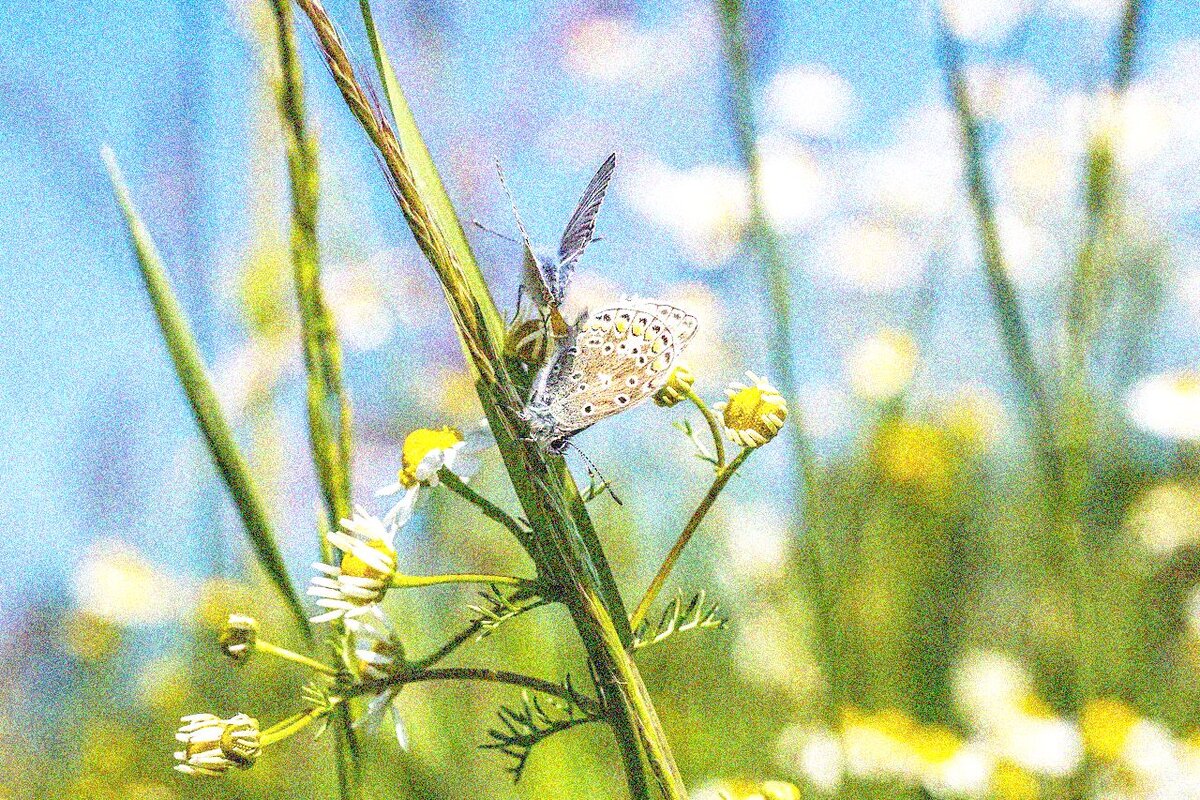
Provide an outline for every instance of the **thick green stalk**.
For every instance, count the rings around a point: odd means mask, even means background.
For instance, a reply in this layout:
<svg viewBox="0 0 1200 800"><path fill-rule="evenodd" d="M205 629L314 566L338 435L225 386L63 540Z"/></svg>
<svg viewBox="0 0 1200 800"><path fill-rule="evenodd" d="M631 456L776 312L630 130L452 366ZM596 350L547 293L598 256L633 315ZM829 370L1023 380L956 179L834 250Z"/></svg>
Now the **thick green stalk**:
<svg viewBox="0 0 1200 800"><path fill-rule="evenodd" d="M968 190L977 221L992 302L1000 323L1001 336L1011 368L1024 393L1025 400L1033 420L1037 448L1045 474L1047 513L1069 557L1069 589L1075 620L1075 650L1077 661L1073 702L1078 709L1094 696L1098 666L1092 645L1096 632L1094 599L1097 582L1091 560L1083 541L1081 511L1061 454L1052 411L1052 403L1032 353L1031 339L1019 305L1016 290L1008 276L988 183L979 122L972 109L967 83L962 72L960 46L943 22L939 31L939 50L948 90L959 121Z"/></svg>
<svg viewBox="0 0 1200 800"><path fill-rule="evenodd" d="M113 153L106 147L102 152L118 202L123 213L144 281L177 374L214 462L231 495L258 561L287 604L298 626L307 639L311 636L304 608L290 581L286 566L276 544L276 539L264 502L220 408L193 334L171 286L153 240L135 208Z"/></svg>
<svg viewBox="0 0 1200 800"><path fill-rule="evenodd" d="M793 289L789 265L780 239L767 218L763 196L761 162L758 150L754 105L755 89L751 76L751 57L746 38L743 0L715 0L722 31L729 91L728 109L740 158L749 178L751 207L748 235L762 265L767 285L766 292L773 319L768 347L772 365L781 394L790 402L796 402L798 383L794 364L798 348L792 334L795 322L792 305ZM793 452L793 471L789 479L797 508L801 509L805 536L800 545L800 563L816 626L816 648L823 676L831 689L822 696L821 716L828 725L836 724L836 706L847 699L840 678L841 632L833 615L836 607L836 559L830 542L819 526L819 507L813 502L820 474L813 449L801 422L789 431Z"/></svg>
<svg viewBox="0 0 1200 800"><path fill-rule="evenodd" d="M631 790L639 798L649 797L644 782L634 774L642 770L638 749L643 749L668 799L686 798L686 790L643 682L627 650L632 637L612 575L561 458L552 456L527 440L528 427L520 417L522 403L503 356L504 324L469 247L448 232L459 225L456 214L422 176L428 153L411 118L395 120L404 130L398 135L361 85L334 26L318 0L296 0L311 21L329 70L347 105L375 147L397 201L416 240L441 282L456 327L476 379L476 386L525 514L533 529L529 550L541 578L560 587L594 671L611 727L619 739Z"/></svg>

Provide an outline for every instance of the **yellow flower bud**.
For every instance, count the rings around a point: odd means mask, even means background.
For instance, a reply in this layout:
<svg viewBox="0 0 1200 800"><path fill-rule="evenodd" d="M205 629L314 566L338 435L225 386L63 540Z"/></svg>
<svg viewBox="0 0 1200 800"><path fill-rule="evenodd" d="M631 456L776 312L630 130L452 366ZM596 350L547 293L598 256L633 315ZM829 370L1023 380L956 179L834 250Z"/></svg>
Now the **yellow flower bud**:
<svg viewBox="0 0 1200 800"><path fill-rule="evenodd" d="M672 370L665 384L654 394L653 399L656 405L666 408L673 407L684 399L694 384L695 376L685 363L679 361Z"/></svg>

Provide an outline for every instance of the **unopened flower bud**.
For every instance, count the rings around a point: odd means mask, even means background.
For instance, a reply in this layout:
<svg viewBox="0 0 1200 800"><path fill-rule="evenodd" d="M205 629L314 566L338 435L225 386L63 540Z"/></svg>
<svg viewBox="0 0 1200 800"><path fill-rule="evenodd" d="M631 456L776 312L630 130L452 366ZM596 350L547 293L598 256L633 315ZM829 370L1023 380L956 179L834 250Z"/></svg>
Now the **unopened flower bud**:
<svg viewBox="0 0 1200 800"><path fill-rule="evenodd" d="M691 390L695 380L695 376L685 363L679 362L672 370L666 382L653 396L653 400L658 406L666 408L673 407L684 399Z"/></svg>
<svg viewBox="0 0 1200 800"><path fill-rule="evenodd" d="M175 736L183 745L183 749L173 754L180 763L176 764L175 769L186 774L219 777L232 767L247 769L253 765L261 751L261 737L257 720L242 713L224 721L212 714L198 714L182 717L183 724Z"/></svg>
<svg viewBox="0 0 1200 800"><path fill-rule="evenodd" d="M221 632L218 640L224 654L236 663L244 663L254 651L257 639L259 625L256 620L249 616L241 614L231 614Z"/></svg>

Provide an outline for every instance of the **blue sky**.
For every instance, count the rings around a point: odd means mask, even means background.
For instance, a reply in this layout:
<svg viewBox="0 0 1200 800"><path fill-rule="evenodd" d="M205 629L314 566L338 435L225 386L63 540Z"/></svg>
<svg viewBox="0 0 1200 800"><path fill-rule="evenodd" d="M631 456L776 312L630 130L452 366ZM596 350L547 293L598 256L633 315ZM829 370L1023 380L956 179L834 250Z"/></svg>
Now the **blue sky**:
<svg viewBox="0 0 1200 800"><path fill-rule="evenodd" d="M68 571L87 541L114 535L149 549L157 563L183 565L198 548L186 533L212 529L212 507L229 514L214 479L188 467L198 450L196 436L159 339L97 155L102 142L114 147L212 359L236 345L242 333L229 309L219 305L221 275L237 260L253 227L254 209L247 207L252 130L248 113L261 98L254 48L223 2L11 2L3 16L0 98L8 112L0 117L0 325L0 453L8 478L0 499L0 520L8 534L0 559L6 575L0 603L33 598ZM734 162L722 116L715 33L705 5L690 3L424 3L379 4L378 12L417 114L463 208L500 226L509 224L489 164L502 158L531 227L548 240L565 218L585 178L610 148L649 153L676 169ZM923 3L891 2L760 4L760 80L795 65L822 64L849 82L855 96L853 120L834 141L816 146L835 166L893 142L897 122L941 93ZM335 209L325 220L332 239L357 241L365 248L408 248L406 232L360 138L336 103L328 79L306 44L307 74ZM733 317L761 324L752 282L734 267L700 267L615 192L603 219L605 276L638 291L657 292L678 281L698 281L720 294ZM564 67L563 50L573 20L619 6L636 31L663 31L680 42L708 26L690 71L666 84L618 87L584 80ZM1106 62L1109 37L1103 24L1034 13L1026 32L973 50L973 58L1026 63L1057 91L1089 88ZM1143 63L1150 70L1181 40L1200 36L1200 19L1182 3L1152 4ZM991 328L962 333L957 363L996 358ZM355 2L328 2L361 57L368 52L360 35ZM968 282L951 326L987 311L978 285ZM863 302L876 318L901 317L909 301L902 297ZM822 295L806 309L822 318L836 318L843 295ZM478 243L495 275L512 256L500 243ZM1177 360L1195 357L1195 340L1169 336L1163 347ZM421 10L451 27L433 36L403 15ZM823 375L837 365L819 341L805 366ZM384 373L387 368L366 358L351 362L353 382ZM1195 215L1171 223L1195 228ZM1002 369L984 372L1004 385Z"/></svg>

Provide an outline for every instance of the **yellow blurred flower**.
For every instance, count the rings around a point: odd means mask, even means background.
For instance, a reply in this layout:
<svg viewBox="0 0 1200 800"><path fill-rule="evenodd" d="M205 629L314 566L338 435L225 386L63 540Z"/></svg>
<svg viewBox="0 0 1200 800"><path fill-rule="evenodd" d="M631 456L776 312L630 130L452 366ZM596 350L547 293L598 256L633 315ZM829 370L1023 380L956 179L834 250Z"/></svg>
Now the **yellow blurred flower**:
<svg viewBox="0 0 1200 800"><path fill-rule="evenodd" d="M941 427L968 452L976 455L985 453L999 442L1006 423L1006 412L998 396L987 388L975 386L966 386L956 393L942 410L939 416Z"/></svg>
<svg viewBox="0 0 1200 800"><path fill-rule="evenodd" d="M1041 796L1041 788L1040 783L1036 776L1016 764L1006 761L1001 761L993 771L992 780L992 791L997 800L1038 800Z"/></svg>
<svg viewBox="0 0 1200 800"><path fill-rule="evenodd" d="M942 500L950 490L955 461L955 457L946 434L941 429L929 424L901 420L885 424L878 432L871 450L872 460L884 478L900 488L915 491L932 501Z"/></svg>
<svg viewBox="0 0 1200 800"><path fill-rule="evenodd" d="M907 389L916 371L919 355L915 340L905 331L894 329L886 329L859 343L848 356L846 363L849 383L855 394L862 399L874 402L883 402L895 398Z"/></svg>
<svg viewBox="0 0 1200 800"><path fill-rule="evenodd" d="M911 777L915 767L912 741L918 724L906 713L894 707L871 713L848 708L842 711L841 731L847 770L854 776L879 779Z"/></svg>
<svg viewBox="0 0 1200 800"><path fill-rule="evenodd" d="M1112 761L1119 757L1126 746L1130 733L1140 720L1140 716L1128 705L1119 700L1111 698L1103 698L1087 702L1080 719L1085 748L1097 758Z"/></svg>
<svg viewBox="0 0 1200 800"><path fill-rule="evenodd" d="M1137 427L1166 439L1182 441L1200 441L1200 371L1191 370L1160 374L1141 381L1133 389L1127 399L1126 408L1131 419Z"/></svg>
<svg viewBox="0 0 1200 800"><path fill-rule="evenodd" d="M177 618L187 604L180 583L154 566L129 544L115 539L106 539L97 542L88 549L74 576L73 587L77 604L82 611L117 624L129 626L154 624Z"/></svg>

